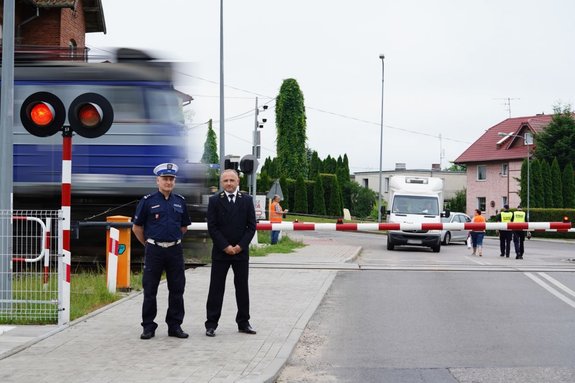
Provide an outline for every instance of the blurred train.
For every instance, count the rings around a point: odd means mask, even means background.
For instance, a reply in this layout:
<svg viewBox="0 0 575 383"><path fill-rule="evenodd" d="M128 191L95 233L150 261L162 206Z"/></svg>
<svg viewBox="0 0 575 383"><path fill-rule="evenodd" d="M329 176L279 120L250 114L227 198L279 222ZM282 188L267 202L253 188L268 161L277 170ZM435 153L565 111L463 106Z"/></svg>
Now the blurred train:
<svg viewBox="0 0 575 383"><path fill-rule="evenodd" d="M81 211L81 216L75 213L76 219L85 219L107 209L134 201L156 189L155 180L152 170L158 163L175 162L180 168L177 180L177 192L186 196L188 203L199 208L204 190L206 170L202 164L188 162L189 144L183 114L183 103L192 98L174 89L171 64L154 60L143 52L127 49L119 49L114 62L92 63L62 62L37 62L17 63L14 72L14 207L18 209L43 208L58 208L60 201L62 157L62 134L37 138L26 131L19 120L21 105L29 95L41 91L53 93L61 99L67 108L78 95L88 92L101 94L111 102L114 110L114 123L105 135L91 139L74 134L72 142L72 211ZM133 213L133 205L124 214Z"/></svg>

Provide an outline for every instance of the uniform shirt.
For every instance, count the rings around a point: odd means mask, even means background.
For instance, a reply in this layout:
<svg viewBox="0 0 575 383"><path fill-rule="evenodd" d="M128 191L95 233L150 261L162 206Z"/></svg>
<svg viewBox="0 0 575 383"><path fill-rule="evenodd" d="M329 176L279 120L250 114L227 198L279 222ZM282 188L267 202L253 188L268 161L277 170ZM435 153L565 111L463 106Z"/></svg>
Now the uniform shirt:
<svg viewBox="0 0 575 383"><path fill-rule="evenodd" d="M160 191L145 196L140 200L135 213L133 223L144 228L144 238L151 239L161 242L172 242L182 239L181 227L187 227L191 222L184 197L178 194L171 193L167 200L164 196Z"/></svg>

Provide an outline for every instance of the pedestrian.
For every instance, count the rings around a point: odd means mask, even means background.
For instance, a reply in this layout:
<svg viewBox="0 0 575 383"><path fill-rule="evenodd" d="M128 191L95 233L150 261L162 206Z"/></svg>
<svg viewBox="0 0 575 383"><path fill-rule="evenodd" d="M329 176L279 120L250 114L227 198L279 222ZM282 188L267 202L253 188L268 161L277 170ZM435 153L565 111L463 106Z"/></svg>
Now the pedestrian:
<svg viewBox="0 0 575 383"><path fill-rule="evenodd" d="M276 194L273 198L270 209L270 221L273 225L273 223L281 223L283 219L283 214L286 214L288 211L288 209L283 210L280 204L280 196ZM279 238L280 230L271 230L271 244L277 244Z"/></svg>
<svg viewBox="0 0 575 383"><path fill-rule="evenodd" d="M188 334L183 331L181 327L185 313L183 296L185 287L185 270L182 243L182 238L191 222L184 197L173 192L175 185L178 166L172 163L164 163L157 166L154 170L158 191L143 197L139 202L134 215L132 230L139 242L145 246L144 268L142 281L144 293L142 312L142 324L143 330L140 339L150 339L155 336L155 331L158 326L154 321L157 313L157 293L162 274L165 270L169 294L167 311L165 320L168 326L168 336L182 338L188 338Z"/></svg>
<svg viewBox="0 0 575 383"><path fill-rule="evenodd" d="M484 240L485 230L475 229L470 232L472 243L473 252L472 255L477 255L482 256L483 238ZM486 221L480 209L475 209L474 216L472 219L472 223L481 223L485 224Z"/></svg>
<svg viewBox="0 0 575 383"><path fill-rule="evenodd" d="M234 273L234 283L237 308L236 321L239 333L256 334L249 321L250 317L250 308L248 278L249 274L249 245L256 231L256 224L255 211L252 196L238 191L239 177L235 170L229 169L223 171L220 177L220 183L223 190L209 198L207 213L207 223L208 231L213 243L212 252L212 262L208 297L206 306L207 318L205 323L206 335L213 338L221 315L227 274L231 266Z"/></svg>
<svg viewBox="0 0 575 383"><path fill-rule="evenodd" d="M524 249L524 244L526 233L524 230L513 230L513 239L514 247L516 255L516 259L523 259ZM519 205L516 210L513 214L512 222L516 222L521 223L527 222L525 213L522 209L521 205Z"/></svg>
<svg viewBox="0 0 575 383"><path fill-rule="evenodd" d="M500 257L509 257L510 253L510 248L512 237L512 231L508 230L499 230L500 252ZM509 211L509 207L506 203L501 211L497 216L497 222L501 222L507 224L511 222L513 217L513 213Z"/></svg>

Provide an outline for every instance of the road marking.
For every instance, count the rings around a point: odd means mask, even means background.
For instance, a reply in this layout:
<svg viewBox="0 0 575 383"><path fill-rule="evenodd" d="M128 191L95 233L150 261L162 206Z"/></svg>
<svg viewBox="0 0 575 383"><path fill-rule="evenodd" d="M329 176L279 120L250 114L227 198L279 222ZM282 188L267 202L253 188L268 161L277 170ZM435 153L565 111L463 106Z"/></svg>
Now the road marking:
<svg viewBox="0 0 575 383"><path fill-rule="evenodd" d="M526 276L555 296L567 304L575 309L575 301L564 295L546 283L541 279L531 273L524 273ZM551 283L551 277L542 275L546 279L548 279ZM572 293L574 292L561 284L563 286ZM558 281L554 281L558 283L556 284L552 282L554 285L560 284ZM544 273L539 273L540 275Z"/></svg>
<svg viewBox="0 0 575 383"><path fill-rule="evenodd" d="M553 284L558 287L565 292L574 297L575 297L575 291L572 290L558 281L547 274L540 271L539 275L546 279Z"/></svg>

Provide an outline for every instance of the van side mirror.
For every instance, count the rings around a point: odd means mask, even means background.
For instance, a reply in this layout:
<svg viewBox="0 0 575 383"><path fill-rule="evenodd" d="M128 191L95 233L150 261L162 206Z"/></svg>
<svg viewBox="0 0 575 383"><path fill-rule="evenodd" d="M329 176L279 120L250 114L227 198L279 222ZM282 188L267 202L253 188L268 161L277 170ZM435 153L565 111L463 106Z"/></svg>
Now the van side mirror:
<svg viewBox="0 0 575 383"><path fill-rule="evenodd" d="M449 218L448 217L450 216L450 212L447 208L446 211L445 209L443 213L442 211L441 217Z"/></svg>

